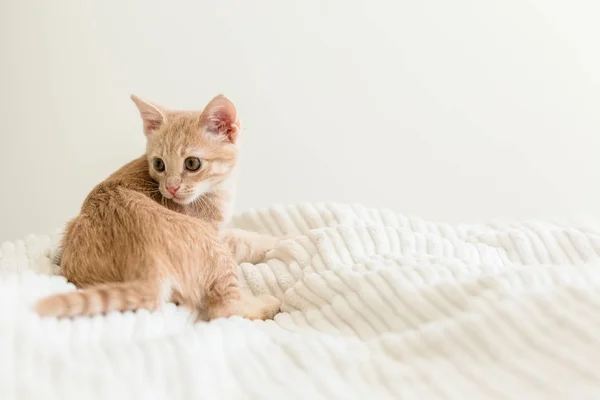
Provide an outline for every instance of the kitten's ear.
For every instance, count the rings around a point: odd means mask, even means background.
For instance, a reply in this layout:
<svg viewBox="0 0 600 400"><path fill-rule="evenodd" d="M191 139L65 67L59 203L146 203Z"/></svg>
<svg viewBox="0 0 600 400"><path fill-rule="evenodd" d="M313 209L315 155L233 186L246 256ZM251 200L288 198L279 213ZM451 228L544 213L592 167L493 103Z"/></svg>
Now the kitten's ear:
<svg viewBox="0 0 600 400"><path fill-rule="evenodd" d="M139 111L143 121L143 129L146 136L147 136L155 132L166 120L165 116L166 112L162 107L152 104L141 99L134 95L131 95L131 99L136 105Z"/></svg>
<svg viewBox="0 0 600 400"><path fill-rule="evenodd" d="M222 95L218 95L210 101L202 113L200 120L202 127L212 134L225 136L230 142L235 143L240 130L240 124L235 107L231 101Z"/></svg>

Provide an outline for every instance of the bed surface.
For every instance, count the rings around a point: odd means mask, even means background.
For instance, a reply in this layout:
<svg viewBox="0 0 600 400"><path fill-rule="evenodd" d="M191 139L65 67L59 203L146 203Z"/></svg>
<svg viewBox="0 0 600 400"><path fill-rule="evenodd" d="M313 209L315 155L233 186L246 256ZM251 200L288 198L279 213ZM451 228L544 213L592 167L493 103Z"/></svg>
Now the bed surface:
<svg viewBox="0 0 600 400"><path fill-rule="evenodd" d="M282 311L273 321L255 322L234 318L192 325L190 313L169 304L158 312L116 313L98 317L60 320L40 318L31 311L32 304L43 295L75 289L60 276L51 261L58 234L33 236L0 246L0 399L195 399L467 399L583 399L600 397L600 226L592 223L557 222L547 220L454 225L440 224L397 214L391 211L344 204L302 204L247 212L234 218L233 226L286 237L261 265L241 264L240 279L257 294L271 293L283 300Z"/></svg>

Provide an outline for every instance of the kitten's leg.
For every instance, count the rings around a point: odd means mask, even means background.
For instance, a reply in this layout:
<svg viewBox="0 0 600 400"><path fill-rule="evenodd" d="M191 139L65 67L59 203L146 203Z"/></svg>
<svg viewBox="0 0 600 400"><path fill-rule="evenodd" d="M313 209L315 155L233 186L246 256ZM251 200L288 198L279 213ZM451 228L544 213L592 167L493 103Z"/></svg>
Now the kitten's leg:
<svg viewBox="0 0 600 400"><path fill-rule="evenodd" d="M240 316L251 320L260 319L262 320L271 319L279 312L281 303L278 299L272 296L264 296L256 297L240 288L238 284L237 273L237 265L233 262L221 270L218 276L210 283L205 299L206 316L208 319L221 318L226 318L232 316Z"/></svg>
<svg viewBox="0 0 600 400"><path fill-rule="evenodd" d="M224 241L234 256L237 263L246 262L253 263L257 263L265 260L266 253L277 246L280 240L279 238L273 236L261 234L240 229L225 229L221 234Z"/></svg>
<svg viewBox="0 0 600 400"><path fill-rule="evenodd" d="M246 313L253 314L255 318L247 316L245 318L256 319L273 319L275 315L280 312L281 302L279 299L273 296L269 295L254 296L250 289L246 288L240 288L241 294L241 303Z"/></svg>

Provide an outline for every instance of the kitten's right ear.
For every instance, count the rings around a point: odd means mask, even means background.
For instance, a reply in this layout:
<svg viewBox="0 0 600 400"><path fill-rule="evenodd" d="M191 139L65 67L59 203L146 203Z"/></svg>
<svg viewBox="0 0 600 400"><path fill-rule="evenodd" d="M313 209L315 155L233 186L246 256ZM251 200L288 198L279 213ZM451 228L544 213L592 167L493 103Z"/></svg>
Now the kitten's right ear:
<svg viewBox="0 0 600 400"><path fill-rule="evenodd" d="M140 113L140 115L143 121L143 129L146 136L147 136L157 131L160 127L166 120L165 116L166 112L162 107L155 105L145 101L134 95L131 95L131 99L136 105Z"/></svg>

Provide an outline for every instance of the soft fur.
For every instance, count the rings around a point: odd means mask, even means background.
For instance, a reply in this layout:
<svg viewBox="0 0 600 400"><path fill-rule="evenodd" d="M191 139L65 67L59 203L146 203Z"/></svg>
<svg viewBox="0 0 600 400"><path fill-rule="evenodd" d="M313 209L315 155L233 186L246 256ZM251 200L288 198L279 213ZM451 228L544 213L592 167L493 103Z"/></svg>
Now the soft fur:
<svg viewBox="0 0 600 400"><path fill-rule="evenodd" d="M146 154L124 166L95 188L84 201L80 214L68 224L61 246L61 270L68 280L85 290L44 298L36 306L37 313L47 316L72 316L91 315L118 310L155 309L164 301L173 301L197 310L201 317L209 319L236 315L252 319L271 319L279 310L280 301L271 296L257 298L247 293L242 294L237 279L237 262L259 262L278 241L274 238L243 231L221 229L229 220L234 187L233 175L238 157L239 120L234 105L223 96L217 96L201 111L172 111L132 96L142 118L147 142ZM188 165L201 165L197 171L186 169ZM200 159L201 164L194 163L194 158Z"/></svg>

